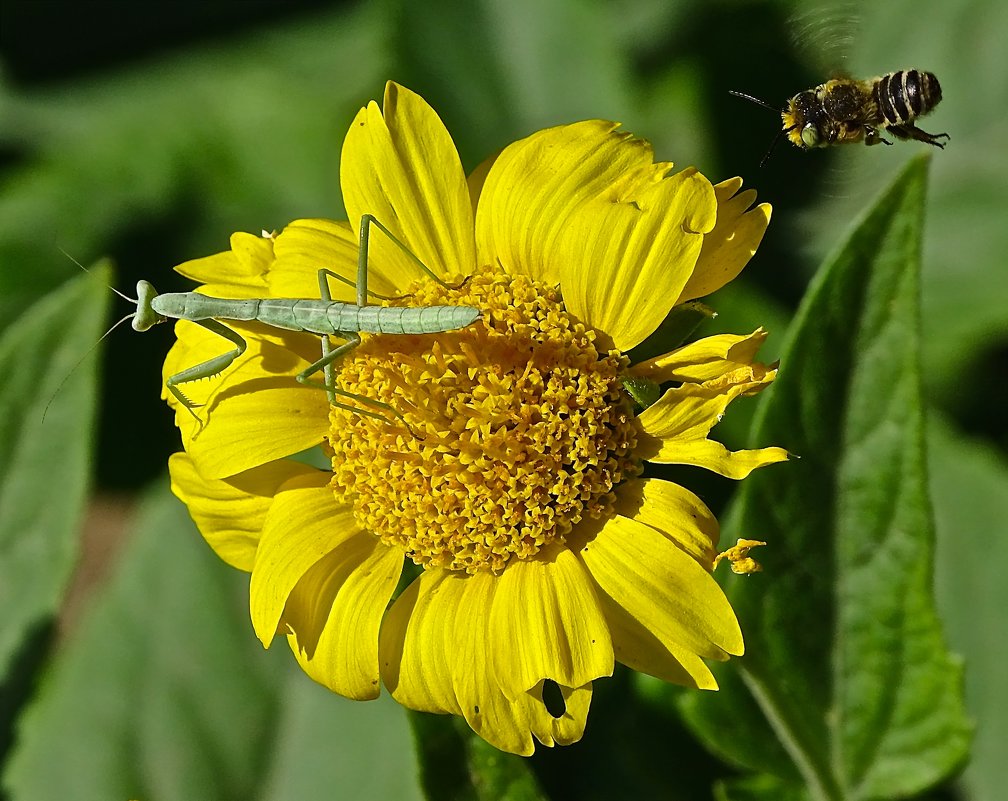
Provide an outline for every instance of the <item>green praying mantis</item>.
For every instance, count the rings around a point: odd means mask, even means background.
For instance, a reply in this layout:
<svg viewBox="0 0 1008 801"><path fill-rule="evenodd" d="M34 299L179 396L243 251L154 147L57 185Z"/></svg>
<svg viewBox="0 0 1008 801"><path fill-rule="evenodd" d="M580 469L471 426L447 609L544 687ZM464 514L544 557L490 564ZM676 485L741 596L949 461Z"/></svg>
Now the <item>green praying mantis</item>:
<svg viewBox="0 0 1008 801"><path fill-rule="evenodd" d="M326 391L331 405L388 422L387 414L402 420L400 413L386 403L336 387L333 376L333 364L362 343L360 333L403 334L407 335L444 333L464 329L480 318L483 312L473 306L451 305L408 307L369 305L368 297L389 300L366 289L371 225L377 227L429 277L445 285L415 254L372 214L363 214L360 221L357 278L355 283L326 268L318 269L319 299L283 298L222 299L193 292L159 294L149 281L139 280L135 299L113 289L115 293L136 306L136 311L118 321L104 336L129 319L135 331L142 332L170 319L192 321L233 344L233 349L167 377L165 387L202 427L203 421L195 411L200 406L189 399L179 385L219 375L246 351L247 343L243 336L222 321L255 321L280 330L313 333L321 338L321 357L296 375L297 382ZM640 410L655 403L661 391L656 383L644 377L624 376L622 386ZM356 304L332 300L329 278L356 288ZM695 327L698 318L693 306L701 306L710 317L710 310L695 303L681 306L692 315L688 325ZM338 337L344 341L334 349L329 337ZM321 372L324 380L320 382L312 377Z"/></svg>
<svg viewBox="0 0 1008 801"><path fill-rule="evenodd" d="M377 227L411 258L425 273L439 283L444 283L385 226L371 214L363 214L360 223L357 279L356 284L326 268L318 269L320 299L286 298L222 299L191 292L158 294L152 284L144 279L138 282L136 299L117 293L136 306L136 311L121 321L132 318L132 327L140 333L170 319L191 321L231 342L234 349L174 374L166 379L165 386L202 426L202 421L195 410L198 406L183 393L179 385L220 374L246 350L247 344L241 334L221 321L255 321L281 330L313 333L321 337L321 357L296 375L297 382L327 391L331 405L387 421L386 413L402 419L395 409L382 402L337 388L333 379L333 364L361 343L360 332L392 334L437 334L463 329L479 319L482 312L475 307L446 305L417 307L393 307L368 304L368 297L381 297L367 290L368 257L371 225ZM356 304L332 300L329 278L349 284L356 288ZM344 342L333 348L329 337L338 337ZM324 375L322 383L312 378L320 372Z"/></svg>

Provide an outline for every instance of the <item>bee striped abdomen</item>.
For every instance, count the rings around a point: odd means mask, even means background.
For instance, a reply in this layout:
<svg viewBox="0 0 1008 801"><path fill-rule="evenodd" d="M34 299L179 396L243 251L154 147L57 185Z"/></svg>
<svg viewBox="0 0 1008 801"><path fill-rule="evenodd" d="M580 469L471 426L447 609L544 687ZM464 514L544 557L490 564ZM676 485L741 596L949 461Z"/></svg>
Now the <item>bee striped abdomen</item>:
<svg viewBox="0 0 1008 801"><path fill-rule="evenodd" d="M942 98L940 84L933 73L914 70L903 70L882 76L876 82L873 89L874 99L887 126L898 126L910 123L916 118L927 113L935 107Z"/></svg>

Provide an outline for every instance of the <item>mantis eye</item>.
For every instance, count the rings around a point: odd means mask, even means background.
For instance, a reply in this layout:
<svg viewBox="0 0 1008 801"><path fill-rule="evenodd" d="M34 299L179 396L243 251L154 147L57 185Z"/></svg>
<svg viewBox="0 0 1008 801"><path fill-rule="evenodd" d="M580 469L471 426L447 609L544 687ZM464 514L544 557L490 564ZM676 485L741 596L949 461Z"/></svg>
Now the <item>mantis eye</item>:
<svg viewBox="0 0 1008 801"><path fill-rule="evenodd" d="M808 123L801 129L801 139L805 146L811 148L817 146L819 142L819 134L817 128L812 123Z"/></svg>

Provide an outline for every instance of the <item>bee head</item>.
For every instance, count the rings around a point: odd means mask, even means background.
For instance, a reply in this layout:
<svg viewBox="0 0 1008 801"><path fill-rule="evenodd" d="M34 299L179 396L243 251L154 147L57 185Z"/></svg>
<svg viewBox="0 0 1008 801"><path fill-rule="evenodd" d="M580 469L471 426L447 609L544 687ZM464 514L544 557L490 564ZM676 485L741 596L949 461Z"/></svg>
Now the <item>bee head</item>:
<svg viewBox="0 0 1008 801"><path fill-rule="evenodd" d="M815 90L806 90L792 97L781 112L783 131L794 145L802 149L808 149L826 146L836 138L832 123L825 111L822 96Z"/></svg>

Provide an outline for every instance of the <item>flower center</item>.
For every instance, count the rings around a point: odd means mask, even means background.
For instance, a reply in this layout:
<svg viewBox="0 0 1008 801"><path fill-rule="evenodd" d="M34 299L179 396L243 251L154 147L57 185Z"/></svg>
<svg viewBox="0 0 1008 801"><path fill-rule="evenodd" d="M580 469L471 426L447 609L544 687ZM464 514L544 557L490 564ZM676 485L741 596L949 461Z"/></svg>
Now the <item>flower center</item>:
<svg viewBox="0 0 1008 801"><path fill-rule="evenodd" d="M400 548L419 565L471 572L502 570L511 558L530 559L550 543L562 542L577 522L610 513L615 485L641 470L633 456L638 427L620 378L628 360L616 351L601 356L594 346L594 334L564 310L559 290L523 277L478 273L447 288L428 281L413 287L406 301L410 306L467 305L483 310L482 319L459 331L419 335L367 335L362 344L338 363L335 378L340 388L393 408L400 417L386 413L386 419L331 406L329 441L334 451L332 487L338 499L353 506L358 521L386 544Z"/></svg>

